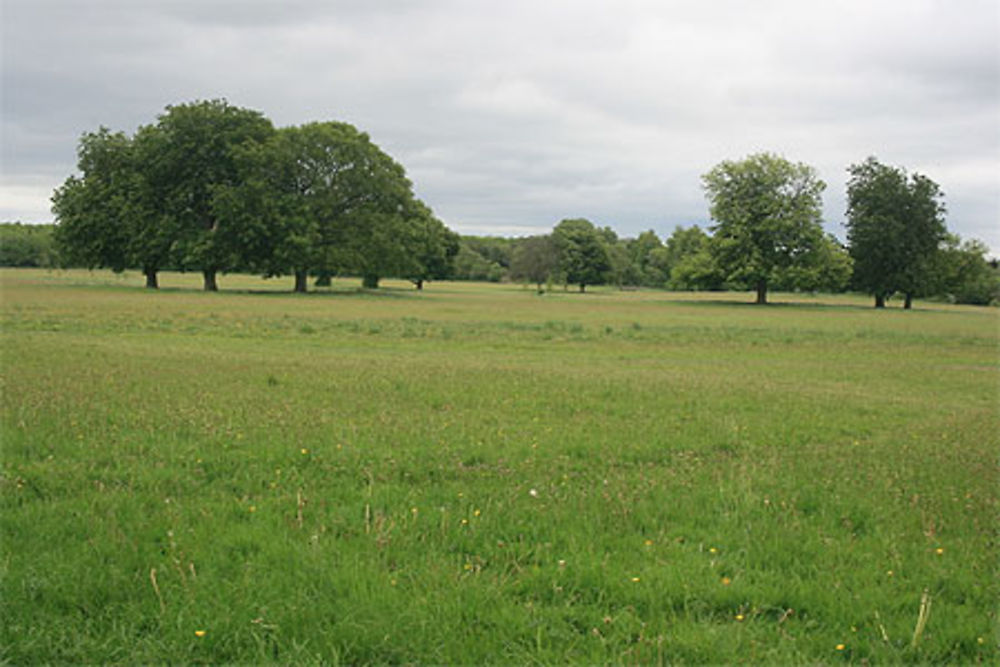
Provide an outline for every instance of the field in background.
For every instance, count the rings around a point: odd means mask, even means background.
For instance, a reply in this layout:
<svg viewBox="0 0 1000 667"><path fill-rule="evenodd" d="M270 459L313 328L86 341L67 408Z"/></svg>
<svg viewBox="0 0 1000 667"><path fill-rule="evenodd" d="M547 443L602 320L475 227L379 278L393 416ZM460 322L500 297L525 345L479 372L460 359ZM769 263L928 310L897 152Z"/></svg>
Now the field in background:
<svg viewBox="0 0 1000 667"><path fill-rule="evenodd" d="M914 311L874 311L868 299L773 294L774 306L755 307L747 295L558 290L540 297L519 286L431 282L422 293L402 281L370 293L338 280L332 290L292 296L290 282L223 275L220 293L200 293L200 275L165 274L160 292L146 292L138 274L4 270L2 280L2 469L0 473L0 658L13 663L198 661L221 662L749 662L921 661L998 662L998 310L917 303Z"/></svg>

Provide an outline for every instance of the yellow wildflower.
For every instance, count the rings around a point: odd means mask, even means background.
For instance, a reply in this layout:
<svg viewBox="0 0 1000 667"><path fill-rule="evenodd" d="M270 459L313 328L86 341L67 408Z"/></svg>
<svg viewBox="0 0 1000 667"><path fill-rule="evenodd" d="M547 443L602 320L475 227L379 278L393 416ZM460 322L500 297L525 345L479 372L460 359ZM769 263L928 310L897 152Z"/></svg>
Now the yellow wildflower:
<svg viewBox="0 0 1000 667"><path fill-rule="evenodd" d="M197 630L193 633L198 637L203 637L207 634L205 630Z"/></svg>

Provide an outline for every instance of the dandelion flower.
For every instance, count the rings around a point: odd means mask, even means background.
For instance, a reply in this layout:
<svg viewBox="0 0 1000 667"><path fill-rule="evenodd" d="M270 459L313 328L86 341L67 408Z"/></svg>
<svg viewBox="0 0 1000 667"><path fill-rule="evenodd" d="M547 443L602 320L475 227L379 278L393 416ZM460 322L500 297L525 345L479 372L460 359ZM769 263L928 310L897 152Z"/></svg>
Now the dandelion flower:
<svg viewBox="0 0 1000 667"><path fill-rule="evenodd" d="M475 509L473 513L474 518L475 517L479 517L481 513L482 512L478 509Z"/></svg>
<svg viewBox="0 0 1000 667"><path fill-rule="evenodd" d="M841 651L845 650L846 647L845 644L841 643L842 644L837 644L835 648L836 648L837 651Z"/></svg>
<svg viewBox="0 0 1000 667"><path fill-rule="evenodd" d="M302 455L307 455L309 450L307 448L303 448L300 450Z"/></svg>
<svg viewBox="0 0 1000 667"><path fill-rule="evenodd" d="M944 549L940 547L936 549L935 552L937 555L941 555L944 553Z"/></svg>
<svg viewBox="0 0 1000 667"><path fill-rule="evenodd" d="M632 577L631 580L633 583L637 583L640 582L640 577Z"/></svg>
<svg viewBox="0 0 1000 667"><path fill-rule="evenodd" d="M717 548L713 547L710 547L709 549L709 553L713 554L717 554L718 552Z"/></svg>
<svg viewBox="0 0 1000 667"><path fill-rule="evenodd" d="M194 632L195 636L200 638L205 636L207 631L203 630L197 630Z"/></svg>
<svg viewBox="0 0 1000 667"><path fill-rule="evenodd" d="M727 586L731 584L731 579L728 577L722 577L720 581L722 585Z"/></svg>
<svg viewBox="0 0 1000 667"><path fill-rule="evenodd" d="M653 541L650 539L646 539L644 545L645 543L645 546L649 547L653 545Z"/></svg>
<svg viewBox="0 0 1000 667"><path fill-rule="evenodd" d="M249 505L248 511L252 513L256 511L256 506L252 505L250 507Z"/></svg>
<svg viewBox="0 0 1000 667"><path fill-rule="evenodd" d="M743 614L738 614L735 616L735 620L739 622L742 622L744 619L745 618Z"/></svg>

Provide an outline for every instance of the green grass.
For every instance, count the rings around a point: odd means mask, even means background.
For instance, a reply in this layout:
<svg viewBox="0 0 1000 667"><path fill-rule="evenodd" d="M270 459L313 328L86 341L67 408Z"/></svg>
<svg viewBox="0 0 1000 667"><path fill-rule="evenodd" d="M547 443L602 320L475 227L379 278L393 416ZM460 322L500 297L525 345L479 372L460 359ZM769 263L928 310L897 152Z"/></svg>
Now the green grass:
<svg viewBox="0 0 1000 667"><path fill-rule="evenodd" d="M3 361L0 583L0 658L8 662L548 663L767 662L936 662L997 664L998 653L998 311L917 303L914 311L875 311L863 298L774 295L771 307L748 306L746 295L598 291L536 294L518 286L434 283L421 292L394 282L373 293L341 280L333 290L293 296L285 282L226 275L221 294L200 293L196 276L165 274L161 292L147 292L136 273L2 271ZM930 604L926 628L913 640L925 590Z"/></svg>

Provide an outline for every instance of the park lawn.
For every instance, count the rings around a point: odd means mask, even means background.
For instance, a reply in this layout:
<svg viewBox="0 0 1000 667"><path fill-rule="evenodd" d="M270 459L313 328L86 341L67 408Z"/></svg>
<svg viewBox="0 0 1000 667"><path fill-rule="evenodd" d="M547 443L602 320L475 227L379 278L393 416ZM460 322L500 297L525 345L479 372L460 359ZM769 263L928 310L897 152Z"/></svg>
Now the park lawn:
<svg viewBox="0 0 1000 667"><path fill-rule="evenodd" d="M372 293L347 280L306 295L291 295L289 282L224 275L219 294L198 292L199 276L164 273L158 293L145 290L137 273L2 271L3 365L0 574L2 659L15 664L42 662L504 662L998 662L998 311L918 302L914 311L872 309L866 297L776 294L770 307L753 306L749 295L557 290L543 296L517 285L431 283L421 292L394 280Z"/></svg>

